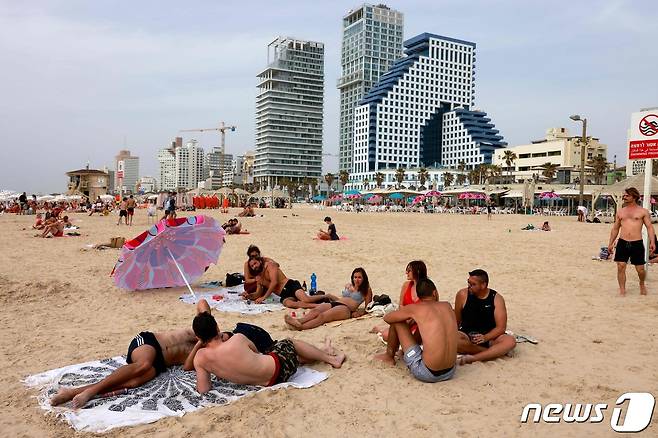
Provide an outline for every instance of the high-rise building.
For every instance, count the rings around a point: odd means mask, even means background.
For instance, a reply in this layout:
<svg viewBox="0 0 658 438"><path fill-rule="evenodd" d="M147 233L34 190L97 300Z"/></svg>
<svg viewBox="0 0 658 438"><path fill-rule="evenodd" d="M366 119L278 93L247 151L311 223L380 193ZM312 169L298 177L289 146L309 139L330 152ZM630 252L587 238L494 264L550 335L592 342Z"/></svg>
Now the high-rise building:
<svg viewBox="0 0 658 438"><path fill-rule="evenodd" d="M482 163L491 163L494 150L507 145L484 112L471 109L475 100L474 74L475 70L475 43L431 34L425 33L405 41L405 56L395 62L391 68L364 97L355 108L353 181L372 180L376 172L383 169L426 167L458 167L462 161L468 170Z"/></svg>
<svg viewBox="0 0 658 438"><path fill-rule="evenodd" d="M223 173L223 172L230 171L232 167L233 155L231 154L222 154L221 147L214 147L212 151L206 154L204 170L204 179L208 178L210 174L210 171L214 171L214 175L217 176Z"/></svg>
<svg viewBox="0 0 658 438"><path fill-rule="evenodd" d="M375 6L365 4L358 9L349 11L343 18L343 33L341 59L342 74L337 86L340 91L339 144L339 169L352 172L352 165L354 130L354 108L366 93L402 54L403 44L403 14L382 4Z"/></svg>
<svg viewBox="0 0 658 438"><path fill-rule="evenodd" d="M193 139L186 143L183 147L177 147L175 150L175 158L176 188L182 188L193 189L198 187L198 183L204 181L203 175L204 171L204 149L198 146L197 140Z"/></svg>
<svg viewBox="0 0 658 438"><path fill-rule="evenodd" d="M175 147L170 147L161 149L158 152L159 171L160 185L161 190L169 191L177 189L176 166L176 162Z"/></svg>
<svg viewBox="0 0 658 438"><path fill-rule="evenodd" d="M139 177L139 158L131 155L130 150L121 150L115 158L114 186L118 192L123 192L134 193Z"/></svg>
<svg viewBox="0 0 658 438"><path fill-rule="evenodd" d="M316 178L321 177L322 165L324 79L324 44L317 42L300 40L288 37L278 37L268 45L268 66L258 74L259 82L258 86L259 90L256 100L256 149L254 165L254 178L265 184L273 186L283 177L298 180L309 177Z"/></svg>
<svg viewBox="0 0 658 438"><path fill-rule="evenodd" d="M242 184L245 185L249 184L253 184L254 180L253 175L254 175L253 171L255 156L253 151L247 151L244 155L244 160L242 166Z"/></svg>

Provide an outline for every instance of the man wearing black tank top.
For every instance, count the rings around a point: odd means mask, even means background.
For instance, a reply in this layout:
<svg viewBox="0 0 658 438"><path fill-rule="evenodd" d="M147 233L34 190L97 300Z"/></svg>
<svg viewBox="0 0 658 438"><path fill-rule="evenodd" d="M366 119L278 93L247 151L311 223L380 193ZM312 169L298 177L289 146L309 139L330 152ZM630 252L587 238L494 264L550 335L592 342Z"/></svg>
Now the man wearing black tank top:
<svg viewBox="0 0 658 438"><path fill-rule="evenodd" d="M516 347L515 338L506 334L507 315L504 298L494 290L488 287L489 280L487 272L481 269L477 269L469 273L468 287L458 291L455 300L455 313L459 330L458 353L463 354L459 361L460 365L481 361L493 360L504 355Z"/></svg>

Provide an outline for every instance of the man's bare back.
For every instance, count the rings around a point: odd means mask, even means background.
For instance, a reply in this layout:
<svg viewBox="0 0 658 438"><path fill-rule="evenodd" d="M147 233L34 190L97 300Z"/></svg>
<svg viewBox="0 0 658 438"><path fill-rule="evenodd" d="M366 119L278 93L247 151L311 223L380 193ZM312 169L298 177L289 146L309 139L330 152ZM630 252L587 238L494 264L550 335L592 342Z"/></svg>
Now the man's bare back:
<svg viewBox="0 0 658 438"><path fill-rule="evenodd" d="M176 330L154 333L157 340L161 347L165 362L167 366L184 364L186 358L195 345L197 340L192 329L176 329Z"/></svg>
<svg viewBox="0 0 658 438"><path fill-rule="evenodd" d="M214 346L204 348L198 352L195 361L195 366L197 362L204 370L219 377L238 384L267 385L275 372L276 366L274 358L268 355L260 354L253 343L242 334L235 334L229 340Z"/></svg>
<svg viewBox="0 0 658 438"><path fill-rule="evenodd" d="M454 366L457 353L457 325L455 315L451 305L446 302L441 302L424 300L408 306L413 320L417 323L423 346L423 361L427 367L436 370L446 369Z"/></svg>

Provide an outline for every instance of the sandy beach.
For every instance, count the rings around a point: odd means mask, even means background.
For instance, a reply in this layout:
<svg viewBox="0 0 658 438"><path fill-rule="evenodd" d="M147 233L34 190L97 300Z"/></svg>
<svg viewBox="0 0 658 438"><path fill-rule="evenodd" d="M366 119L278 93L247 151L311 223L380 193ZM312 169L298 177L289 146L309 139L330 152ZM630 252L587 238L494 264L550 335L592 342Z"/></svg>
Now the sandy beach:
<svg viewBox="0 0 658 438"><path fill-rule="evenodd" d="M407 262L418 258L425 261L442 299L454 303L455 291L466 286L467 272L477 267L489 271L491 287L503 295L507 304L509 330L534 336L540 344L519 344L511 358L460 367L452 381L427 385L413 379L401 362L394 369L370 359L385 347L369 331L381 318L349 321L337 327L325 326L301 333L289 331L283 321L284 311L251 316L216 312L220 326L232 326L239 320L263 326L276 338L291 336L318 344L327 336L349 357L340 370L323 364L312 367L329 373L329 379L312 388L262 392L229 405L135 427L114 429L103 436L197 436L261 437L418 436L612 436L609 411L601 424L520 424L520 415L526 403L608 403L612 408L618 396L628 391L658 393L658 332L658 268L650 267L648 280L649 296L640 296L636 273L628 269L628 296L617 298L615 264L590 260L607 242L611 225L578 223L574 217L537 217L501 215L488 222L486 216L400 213L344 213L301 206L290 210L257 210L263 217L241 218L250 235L229 235L217 265L210 268L200 281L223 280L226 272L241 272L248 244L258 244L264 255L276 259L288 277L307 281L313 271L317 274L319 289L338 294L355 266L365 267L375 294L386 293L397 301ZM4 436L84 436L40 409L32 391L20 382L28 375L72 364L125 353L132 336L143 330L155 331L190 325L194 309L178 300L183 288L131 293L114 288L110 274L119 250L82 250L87 244L107 242L113 236L133 237L147 228L146 211L138 210L133 227L115 225L117 218L71 214L82 236L51 239L34 238L33 216L0 215L0 315L1 341L0 372L0 426ZM339 234L349 239L328 243L312 240L325 215L331 215ZM529 221L538 226L548 218L554 232L520 231ZM198 212L225 221L229 216L211 210ZM656 417L643 435L657 436Z"/></svg>

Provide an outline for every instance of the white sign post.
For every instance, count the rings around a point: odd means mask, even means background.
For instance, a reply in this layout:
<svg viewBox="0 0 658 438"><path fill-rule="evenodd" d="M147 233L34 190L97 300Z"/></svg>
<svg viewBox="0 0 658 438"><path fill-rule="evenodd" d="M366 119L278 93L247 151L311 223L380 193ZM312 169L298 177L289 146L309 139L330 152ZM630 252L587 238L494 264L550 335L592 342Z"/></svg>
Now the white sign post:
<svg viewBox="0 0 658 438"><path fill-rule="evenodd" d="M631 131L629 149L629 159L645 159L645 166L644 170L645 174L643 200L643 208L650 210L652 173L652 159L658 158L658 110L650 110L633 113L631 117ZM648 262L648 251L649 245L647 232L643 228L643 239L645 246L647 264Z"/></svg>

